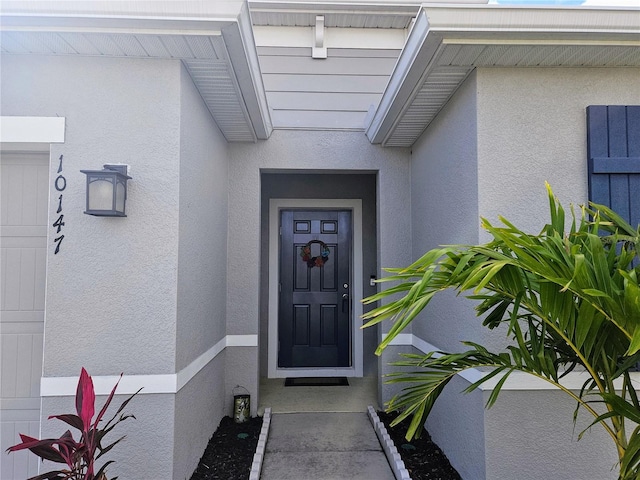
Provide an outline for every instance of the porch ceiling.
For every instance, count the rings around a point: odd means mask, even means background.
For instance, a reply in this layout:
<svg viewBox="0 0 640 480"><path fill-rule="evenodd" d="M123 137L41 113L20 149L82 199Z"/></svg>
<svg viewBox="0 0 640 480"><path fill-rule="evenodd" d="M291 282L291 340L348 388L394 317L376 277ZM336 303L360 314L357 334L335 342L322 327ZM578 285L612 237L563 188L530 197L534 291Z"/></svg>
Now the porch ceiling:
<svg viewBox="0 0 640 480"><path fill-rule="evenodd" d="M472 70L478 67L619 67L640 66L640 9L585 9L484 6L423 6L401 54L379 106L366 132L371 142L391 146L412 146Z"/></svg>
<svg viewBox="0 0 640 480"><path fill-rule="evenodd" d="M261 78L247 6L238 1L236 10L228 3L224 4L225 12L217 16L212 12L200 12L196 10L183 10L181 17L172 11L151 15L143 11L126 12L109 10L110 5L120 5L124 2L84 2L95 9L80 14L62 10L66 2L19 2L5 1L2 6L0 32L0 51L4 54L31 54L145 58L166 58L182 60L214 119L227 140L231 142L251 142L269 137L272 128Z"/></svg>

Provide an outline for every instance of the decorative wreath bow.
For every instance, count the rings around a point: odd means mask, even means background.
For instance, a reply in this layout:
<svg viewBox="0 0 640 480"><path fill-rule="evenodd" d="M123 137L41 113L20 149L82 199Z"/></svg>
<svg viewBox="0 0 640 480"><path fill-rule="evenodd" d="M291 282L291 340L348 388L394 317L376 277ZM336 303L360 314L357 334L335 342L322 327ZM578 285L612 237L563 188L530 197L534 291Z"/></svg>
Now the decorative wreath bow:
<svg viewBox="0 0 640 480"><path fill-rule="evenodd" d="M318 267L322 267L329 259L330 250L328 246L323 242L319 240L312 240L305 245L301 247L300 251L300 255L303 261L307 264L308 268ZM311 256L311 244L316 243L320 244L321 250L320 256Z"/></svg>

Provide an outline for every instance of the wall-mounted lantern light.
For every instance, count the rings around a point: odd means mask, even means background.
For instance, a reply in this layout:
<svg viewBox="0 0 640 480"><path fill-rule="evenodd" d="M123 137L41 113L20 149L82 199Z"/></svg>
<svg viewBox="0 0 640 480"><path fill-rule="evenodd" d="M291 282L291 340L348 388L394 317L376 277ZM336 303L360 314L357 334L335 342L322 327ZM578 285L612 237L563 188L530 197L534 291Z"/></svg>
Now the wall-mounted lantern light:
<svg viewBox="0 0 640 480"><path fill-rule="evenodd" d="M86 196L86 209L85 214L97 216L105 216L126 217L125 208L127 193L127 180L133 178L127 175L128 165L104 165L102 170L81 170L81 172L87 175Z"/></svg>

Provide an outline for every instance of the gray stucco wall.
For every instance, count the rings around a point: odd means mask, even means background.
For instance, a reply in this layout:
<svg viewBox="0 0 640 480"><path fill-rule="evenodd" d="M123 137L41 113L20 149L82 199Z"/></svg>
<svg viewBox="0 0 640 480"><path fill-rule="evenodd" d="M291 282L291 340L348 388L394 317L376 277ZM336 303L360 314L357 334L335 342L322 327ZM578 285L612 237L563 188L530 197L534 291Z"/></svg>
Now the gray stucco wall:
<svg viewBox="0 0 640 480"><path fill-rule="evenodd" d="M63 172L68 184L63 192L64 239L58 254L53 253L54 228L49 229L48 273L43 376L77 376L82 365L93 375L174 373L175 369L176 287L178 241L179 117L180 62L124 59L7 56L2 58L2 115L66 116L66 142L52 147L52 159L64 155ZM109 474L136 479L140 464L147 465L150 478L163 478L173 462L173 395L140 395L129 407L138 420L125 423L121 431L129 436L110 453L116 461ZM126 218L102 218L85 215L85 176L79 169L100 169L104 163L128 163L131 167ZM49 414L73 412L73 398L44 397L42 403L42 431L44 436L60 434L61 424L45 420ZM49 217L54 218L59 193L51 185ZM51 163L50 179L56 179L58 163Z"/></svg>
<svg viewBox="0 0 640 480"><path fill-rule="evenodd" d="M129 403L124 412L134 414L136 418L131 418L119 424L105 437L105 441L114 441L124 435L125 438L99 461L100 466L103 460L115 460L116 463L107 466L108 479L117 476L121 479L169 479L167 472L172 472L173 456L173 438L169 425L173 416L175 395L166 395L138 395ZM49 415L75 412L74 400L69 397L47 397L42 405L41 438L59 437L69 426L55 419L47 420ZM115 413L120 405L129 396L116 394L107 413L108 419ZM60 464L46 463L39 468L41 473L60 467ZM101 408L107 398L99 395L96 399L96 407ZM144 476L141 476L141 468L144 468Z"/></svg>
<svg viewBox="0 0 640 480"><path fill-rule="evenodd" d="M478 239L479 222L478 213L477 130L477 95L475 74L472 74L459 89L453 99L448 103L418 142L414 145L411 164L411 181L412 257L415 261L427 251L442 245L476 243ZM436 297L413 326L413 334L446 351L457 351L461 349L460 342L482 335L480 323L474 320L472 305L450 292L446 292Z"/></svg>
<svg viewBox="0 0 640 480"><path fill-rule="evenodd" d="M412 199L412 255L415 260L428 251L441 245L477 243L479 234L477 170L477 97L476 74L472 73L413 148L411 165ZM449 385L436 405L427 423L427 428L434 439L450 457L450 461L465 479L484 479L484 428L481 392L460 398L462 380L456 380ZM473 311L473 303L456 296L454 292L447 291L437 295L417 320L413 322L413 334L445 351L459 351L465 348L460 341L484 336L482 328Z"/></svg>
<svg viewBox="0 0 640 480"><path fill-rule="evenodd" d="M494 222L499 213L518 226L531 232L538 232L548 220L548 204L544 182L548 181L567 209L570 203L581 204L587 200L586 109L587 105L620 104L640 104L640 69L482 69L478 71L478 159L479 213ZM540 392L507 392L486 416L485 427L487 434L487 478L507 479L522 471L514 464L535 466L538 478L550 478L562 471L562 478L614 478L615 451L598 427L594 427L592 434L577 443L571 418L574 402L554 391ZM537 439L536 447L532 449L530 439ZM520 430L523 435L512 435ZM541 455L546 461L539 462Z"/></svg>
<svg viewBox="0 0 640 480"><path fill-rule="evenodd" d="M493 222L500 213L519 227L538 232L548 219L548 204L544 182L548 181L565 206L572 202L577 205L587 201L586 118L585 108L589 105L627 105L640 103L640 68L565 68L519 69L492 68L478 70L478 154L479 214Z"/></svg>
<svg viewBox="0 0 640 480"><path fill-rule="evenodd" d="M269 141L253 144L231 145L231 159L229 170L229 237L234 239L229 245L227 323L228 333L255 333L259 331L258 322L267 322L266 312L260 312L259 300L261 285L259 272L265 268L265 263L260 259L261 243L266 240L261 237L260 206L260 172L296 173L306 169L310 173L338 173L350 170L377 173L378 265L382 267L404 265L410 260L410 227L409 216L398 213L409 211L409 152L405 149L385 149L370 144L361 132L278 131L274 131ZM257 390L257 385L252 385L250 389L253 396Z"/></svg>
<svg viewBox="0 0 640 480"><path fill-rule="evenodd" d="M470 385L466 380L460 377L455 377L442 393L426 423L426 427L432 438L448 457L452 465L459 473L464 480L491 480L495 477L486 474L486 464L485 455L489 453L485 444L485 413L484 406L487 399L487 394L479 390L475 390L467 395L461 392ZM513 476L513 480L520 480L520 476Z"/></svg>
<svg viewBox="0 0 640 480"><path fill-rule="evenodd" d="M63 192L64 238L57 256L54 252L55 229L49 228L47 300L43 373L44 377L77 376L82 365L94 376L122 373L128 375L175 374L225 336L227 211L227 146L180 61L66 57L2 56L2 115L66 117L66 142L52 147L49 217L54 219L60 193L53 188L60 155L64 155L62 172L67 182ZM128 437L109 454L116 462L108 471L123 478L140 478L140 465L144 465L144 478L189 477L224 412L225 364L223 352L176 394L150 394L143 391L126 409L138 417L118 429ZM131 166L126 218L104 218L85 215L85 176L79 169L100 169L104 163L126 163ZM60 435L61 424L45 420L49 414L73 411L72 397L44 397L42 403L43 435Z"/></svg>
<svg viewBox="0 0 640 480"><path fill-rule="evenodd" d="M182 67L180 73L181 79L180 100L180 160L179 229L177 296L176 355L176 371L180 371L225 337L226 297L227 204L227 143L218 129L186 70ZM191 475L207 445L209 439L225 413L225 364L223 355L219 355L178 392L175 401L174 459L173 478L184 478Z"/></svg>
<svg viewBox="0 0 640 480"><path fill-rule="evenodd" d="M529 480L560 478L570 480L596 479L601 480L617 480L617 454L612 440L600 426L594 426L578 441L578 436L594 419L586 412L581 410L575 428L572 421L575 405L565 394L557 390L533 391L503 391L498 401L485 415L486 447L486 478L502 480L512 479ZM486 401L488 392L484 392Z"/></svg>
<svg viewBox="0 0 640 480"><path fill-rule="evenodd" d="M223 338L225 334L227 261L225 253L227 249L227 180L228 164L227 143L217 127L186 70L181 68L180 162L179 230L177 298L176 370L180 370Z"/></svg>
<svg viewBox="0 0 640 480"><path fill-rule="evenodd" d="M548 204L544 182L548 180L564 205L585 203L587 196L585 107L594 104L636 104L640 102L640 69L518 69L492 68L477 70L457 92L415 146L412 158L412 208L414 257L437 244L488 240L488 236L478 228L478 217L483 216L494 222L500 214L527 231L538 232L548 219ZM571 415L574 403L557 391L504 391L492 410L483 411L487 393L478 392L459 399L462 387L448 386L426 425L465 479L562 478L616 478L613 472L616 456L611 443L597 427L582 441L576 442L579 426L574 430ZM413 333L442 349L455 348L455 340L462 338L479 341L493 349L500 349L507 340L502 332L483 332L471 309L474 303L444 295L425 312L424 319L413 325ZM484 449L475 449L465 443L464 430L484 444ZM455 178L451 195L439 188L441 184L450 185ZM444 321L453 312L462 321ZM456 169L461 158L467 160L463 169ZM425 193L415 188L426 184L430 192ZM458 205L465 207L452 211L450 204ZM428 229L417 226L422 220ZM473 184L475 174L477 189Z"/></svg>
<svg viewBox="0 0 640 480"><path fill-rule="evenodd" d="M228 396L225 388L226 354L224 350L175 395L175 421L172 457L173 461L172 470L166 470L161 476L148 478L168 478L168 471L174 472L171 478L178 479L190 478L206 448L208 441L225 415L231 415L231 410L224 410ZM124 476L121 478L140 478Z"/></svg>
<svg viewBox="0 0 640 480"><path fill-rule="evenodd" d="M239 394L246 394L246 390L250 392L251 414L253 416L257 415L258 397L256 393L259 382L258 347L227 347L224 352L225 364L225 374L224 378L225 386L225 395L223 405L225 415L233 416L233 407L234 395Z"/></svg>
<svg viewBox="0 0 640 480"><path fill-rule="evenodd" d="M49 228L44 358L44 376L78 376L80 366L84 365L93 376L123 372L130 374L170 373L175 371L175 329L178 220L179 132L179 62L128 59L19 56L3 56L2 61L2 115L62 116L67 118L65 144L52 145L52 159L64 154L63 173L68 185L63 193L64 237L59 254L53 255L55 229ZM104 163L128 163L131 167L126 218L104 218L85 215L85 176L79 169L101 169ZM54 219L59 194L51 184L49 217ZM57 177L58 163L53 161L50 172L51 183Z"/></svg>

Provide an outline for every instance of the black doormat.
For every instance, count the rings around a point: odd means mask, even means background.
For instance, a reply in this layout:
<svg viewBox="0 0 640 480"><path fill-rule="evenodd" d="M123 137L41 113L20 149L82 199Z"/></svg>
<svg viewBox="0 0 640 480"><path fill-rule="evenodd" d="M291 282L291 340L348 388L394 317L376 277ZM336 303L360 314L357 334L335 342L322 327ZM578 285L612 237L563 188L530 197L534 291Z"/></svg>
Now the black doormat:
<svg viewBox="0 0 640 480"><path fill-rule="evenodd" d="M350 386L346 377L290 377L285 379L285 386Z"/></svg>

